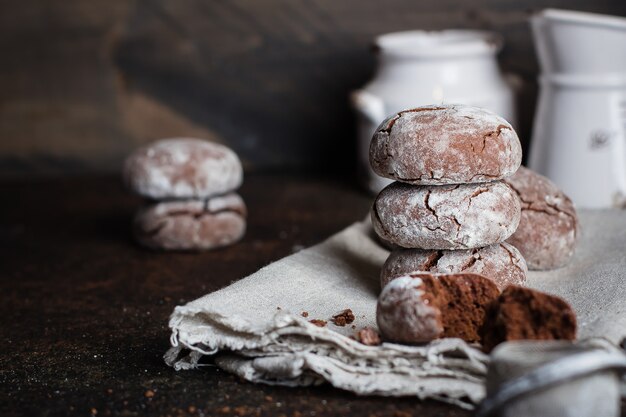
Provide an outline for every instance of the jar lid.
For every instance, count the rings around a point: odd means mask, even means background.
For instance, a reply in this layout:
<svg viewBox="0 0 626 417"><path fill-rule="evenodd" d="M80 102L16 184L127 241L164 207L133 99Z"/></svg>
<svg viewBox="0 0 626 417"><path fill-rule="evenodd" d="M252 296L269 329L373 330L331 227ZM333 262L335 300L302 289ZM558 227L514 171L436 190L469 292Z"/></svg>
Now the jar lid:
<svg viewBox="0 0 626 417"><path fill-rule="evenodd" d="M384 34L376 38L374 44L375 49L385 55L391 55L396 57L419 58L443 58L465 56L472 56L497 53L501 48L503 43L502 38L497 34L489 31L467 30L457 30L427 31L416 30Z"/></svg>

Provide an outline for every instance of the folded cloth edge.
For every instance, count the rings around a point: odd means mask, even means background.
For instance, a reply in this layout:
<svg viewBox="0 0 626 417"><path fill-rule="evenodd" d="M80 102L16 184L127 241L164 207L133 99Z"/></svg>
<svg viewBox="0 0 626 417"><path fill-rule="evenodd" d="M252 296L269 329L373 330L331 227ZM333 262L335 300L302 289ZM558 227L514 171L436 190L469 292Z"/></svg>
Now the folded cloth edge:
<svg viewBox="0 0 626 417"><path fill-rule="evenodd" d="M421 399L430 398L441 400L465 408L471 408L484 397L484 377L489 356L460 339L439 339L423 346L410 346L384 342L381 346L368 346L326 328L318 327L299 317L287 312L277 312L267 330L259 335L257 328L248 329L252 333L246 333L243 319L239 322L240 326L236 332L214 331L207 319L212 315L204 309L194 308L177 312L184 315L172 318L172 346L164 356L166 363L178 370L194 369L203 356L221 354L215 357L217 365L250 381L276 385L297 386L318 385L325 381L330 382L333 386L363 395L401 396L414 395ZM186 318L194 319L194 313L200 314L207 327L201 336L180 331L176 325ZM381 378L389 374L397 375L399 382L386 387L382 384L369 383L364 387L363 379ZM361 378L360 386L351 382L348 375L357 375ZM290 377L275 371L290 368L295 374ZM276 352L267 348L278 345L287 346L284 351ZM273 361L274 368L267 368L267 360ZM251 334L258 336L250 338Z"/></svg>

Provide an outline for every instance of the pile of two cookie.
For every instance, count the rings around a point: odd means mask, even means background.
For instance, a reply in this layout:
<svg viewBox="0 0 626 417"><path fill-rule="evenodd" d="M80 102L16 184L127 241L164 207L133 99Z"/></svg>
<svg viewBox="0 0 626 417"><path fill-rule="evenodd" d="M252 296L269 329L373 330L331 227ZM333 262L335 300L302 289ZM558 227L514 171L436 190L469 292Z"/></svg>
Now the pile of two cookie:
<svg viewBox="0 0 626 417"><path fill-rule="evenodd" d="M133 231L136 239L140 244L155 249L178 250L203 250L225 246L236 242L244 235L246 227L246 207L241 197L234 191L242 184L243 170L240 160L234 152L225 146L197 139L176 138L160 140L136 150L126 159L123 172L125 182L131 190L149 200L135 215Z"/></svg>
<svg viewBox="0 0 626 417"><path fill-rule="evenodd" d="M553 334L572 339L576 321L567 304L558 299L523 288L527 270L526 262L516 247L504 242L517 230L520 220L529 221L521 209L531 210L535 208L507 183L520 166L522 153L518 137L508 122L491 112L468 106L431 106L401 112L383 122L372 139L370 157L372 167L379 175L397 180L379 194L372 209L372 222L377 235L395 247L381 271L381 283L384 289L379 300L378 315L379 328L387 340L408 343L426 342L437 337L460 337L468 341L493 345L502 339L513 338L516 332L535 333L536 338L550 336L546 330L565 315L568 325ZM523 329L515 328L520 317L502 322L502 316L519 304L528 304L531 297L547 314L527 311L528 315L542 316L543 328ZM555 265L573 253L573 244L560 247L550 261ZM545 255L531 258L540 264ZM487 319L494 316L493 324Z"/></svg>

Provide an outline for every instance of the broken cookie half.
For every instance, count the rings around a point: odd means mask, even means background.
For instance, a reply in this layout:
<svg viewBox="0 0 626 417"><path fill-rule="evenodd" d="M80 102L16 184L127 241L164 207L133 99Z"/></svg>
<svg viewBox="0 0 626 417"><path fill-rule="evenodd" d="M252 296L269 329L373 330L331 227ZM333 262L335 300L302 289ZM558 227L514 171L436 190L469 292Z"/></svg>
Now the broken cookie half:
<svg viewBox="0 0 626 417"><path fill-rule="evenodd" d="M512 340L574 340L576 333L576 317L570 306L560 298L523 287L511 285L501 293L493 281L482 275L468 273L450 274L435 274L420 272L414 272L392 280L385 286L378 299L377 308L377 324L384 341L407 344L419 344L445 337L456 337L471 343L480 343L485 351L489 351L502 342Z"/></svg>
<svg viewBox="0 0 626 417"><path fill-rule="evenodd" d="M487 307L499 296L499 290L493 282L483 276L475 274L433 274L416 272L393 280L385 287L379 297L377 307L377 323L384 340L409 344L425 343L440 337L457 337L470 342L476 342L480 340L479 332L483 325Z"/></svg>

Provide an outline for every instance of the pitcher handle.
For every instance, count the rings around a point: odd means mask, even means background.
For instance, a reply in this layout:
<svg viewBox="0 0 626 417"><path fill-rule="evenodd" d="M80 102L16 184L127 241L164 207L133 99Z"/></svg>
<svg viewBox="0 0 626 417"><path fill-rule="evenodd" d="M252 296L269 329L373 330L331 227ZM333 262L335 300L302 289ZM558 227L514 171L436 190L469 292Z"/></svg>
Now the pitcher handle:
<svg viewBox="0 0 626 417"><path fill-rule="evenodd" d="M357 90L352 92L350 96L351 102L355 110L367 120L376 126L382 122L386 118L384 101L377 96L364 90Z"/></svg>

